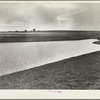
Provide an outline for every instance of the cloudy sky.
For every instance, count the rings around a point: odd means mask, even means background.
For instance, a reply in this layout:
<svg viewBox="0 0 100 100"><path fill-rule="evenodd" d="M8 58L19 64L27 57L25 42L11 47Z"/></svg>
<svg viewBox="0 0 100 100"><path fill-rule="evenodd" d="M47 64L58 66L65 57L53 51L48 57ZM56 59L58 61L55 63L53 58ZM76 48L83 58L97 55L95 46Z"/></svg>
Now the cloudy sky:
<svg viewBox="0 0 100 100"><path fill-rule="evenodd" d="M64 30L100 30L100 3L69 3L65 1L61 2L62 1L48 1L50 2L45 1L41 1L19 2L13 2L8 1L4 2L0 2L0 31L15 30L23 30L25 29L30 30L34 28L42 30L61 30L59 29Z"/></svg>

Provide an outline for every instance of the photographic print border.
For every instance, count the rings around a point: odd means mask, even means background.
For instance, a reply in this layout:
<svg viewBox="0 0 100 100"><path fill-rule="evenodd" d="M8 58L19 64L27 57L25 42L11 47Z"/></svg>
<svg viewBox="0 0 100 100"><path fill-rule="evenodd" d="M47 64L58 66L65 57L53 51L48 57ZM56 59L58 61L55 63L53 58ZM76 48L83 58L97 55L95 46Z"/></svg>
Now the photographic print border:
<svg viewBox="0 0 100 100"><path fill-rule="evenodd" d="M38 100L43 99L68 99L72 100L77 99L100 99L100 91L98 90L14 90L16 89L12 90L8 90L2 89L4 90L0 90L0 99L40 99ZM75 3L78 2L84 3L84 2L88 3L92 3L96 2L100 3L99 0L93 1L95 0L87 0L89 1L80 0L82 1L78 0L69 0L71 1L67 0L48 0L49 1L60 1L64 2L63 1ZM12 1L19 1L23 2L28 1L28 2L37 1L38 0L13 0ZM3 1L7 2L10 1L11 1L11 0L0 0L0 2ZM46 0L39 0L38 1L48 1Z"/></svg>

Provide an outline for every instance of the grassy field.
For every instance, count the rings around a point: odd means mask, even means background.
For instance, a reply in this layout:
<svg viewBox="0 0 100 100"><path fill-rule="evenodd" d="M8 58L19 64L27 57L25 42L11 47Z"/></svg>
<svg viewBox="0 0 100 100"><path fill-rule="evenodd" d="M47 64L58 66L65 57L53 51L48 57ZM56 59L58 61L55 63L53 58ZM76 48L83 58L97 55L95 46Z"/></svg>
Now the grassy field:
<svg viewBox="0 0 100 100"><path fill-rule="evenodd" d="M75 40L90 39L99 39L100 41L100 31L38 31L34 32L0 32L0 42L36 42L47 41L45 42L50 41L62 41L71 40Z"/></svg>
<svg viewBox="0 0 100 100"><path fill-rule="evenodd" d="M27 70L22 71L7 75L1 76L0 79L0 89L100 89L100 51L98 52L96 52L80 56L67 59L53 63L44 65L45 66L41 66Z"/></svg>

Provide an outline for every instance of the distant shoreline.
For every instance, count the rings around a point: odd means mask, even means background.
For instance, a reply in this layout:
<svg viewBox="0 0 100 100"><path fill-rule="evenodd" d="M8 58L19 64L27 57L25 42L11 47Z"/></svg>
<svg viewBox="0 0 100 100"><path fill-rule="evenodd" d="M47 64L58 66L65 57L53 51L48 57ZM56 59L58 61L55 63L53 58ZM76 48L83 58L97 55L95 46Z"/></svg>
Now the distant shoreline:
<svg viewBox="0 0 100 100"><path fill-rule="evenodd" d="M77 32L75 31L80 32L100 32L100 30L38 30L40 29L34 31L32 30L28 30L24 31L26 30L20 31L22 30L9 31L0 31L0 33L3 32Z"/></svg>
<svg viewBox="0 0 100 100"><path fill-rule="evenodd" d="M77 40L92 39L96 39L100 40L100 31L37 31L33 32L29 31L31 32L26 31L28 32L24 32L20 31L22 32L0 32L0 41L1 43L12 42L34 42L49 41L60 41L73 40Z"/></svg>

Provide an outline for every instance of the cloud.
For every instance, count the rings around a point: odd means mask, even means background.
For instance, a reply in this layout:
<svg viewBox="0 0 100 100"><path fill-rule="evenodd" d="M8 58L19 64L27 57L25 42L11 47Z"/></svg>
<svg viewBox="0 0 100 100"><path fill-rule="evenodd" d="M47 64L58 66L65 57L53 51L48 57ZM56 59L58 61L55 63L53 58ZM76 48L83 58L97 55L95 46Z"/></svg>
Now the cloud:
<svg viewBox="0 0 100 100"><path fill-rule="evenodd" d="M87 10L82 13L77 14L73 16L74 20L74 24L72 29L83 30L100 30L100 3L96 4L98 3L84 3L86 4L81 4L79 5L87 8Z"/></svg>
<svg viewBox="0 0 100 100"><path fill-rule="evenodd" d="M42 29L46 29L44 28L50 29L51 27L51 29L55 27L55 28L59 27L57 25L56 18L58 15L65 14L65 12L68 12L68 10L73 9L75 8L76 4L70 4L62 2L37 2L27 3L23 3L17 2L19 3L6 3L0 4L1 5L0 8L0 14L1 12L0 18L0 22L1 20L3 24L13 26L13 25L16 26L21 26L23 28L22 26L26 26L24 28L34 27Z"/></svg>
<svg viewBox="0 0 100 100"><path fill-rule="evenodd" d="M87 10L87 8L83 7L77 8L78 6L75 8L77 9L72 10L68 12L66 13L68 14L58 15L56 18L56 19L59 25L60 25L64 24L62 22L64 21L69 22L67 21L71 21L72 24L73 19L74 21L73 15L80 13L81 13Z"/></svg>
<svg viewBox="0 0 100 100"><path fill-rule="evenodd" d="M94 4L88 3L68 3L65 1L61 2L51 1L46 2L48 1L40 2L41 1L35 2L36 1L32 2L15 2L11 3L5 2L7 3L1 3L0 1L0 30L22 30L27 29L29 30L33 28L42 29L99 29L100 23L100 4L92 3ZM5 26L9 26L10 27L7 27Z"/></svg>

